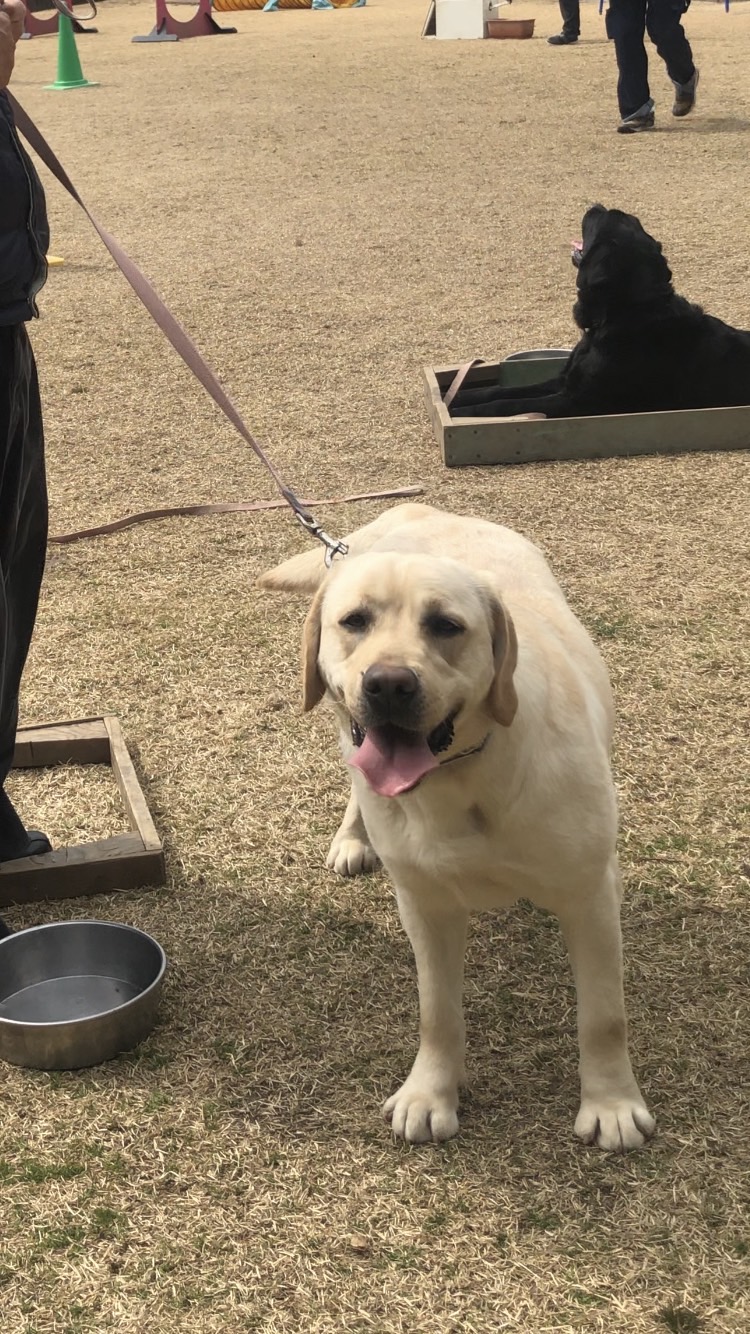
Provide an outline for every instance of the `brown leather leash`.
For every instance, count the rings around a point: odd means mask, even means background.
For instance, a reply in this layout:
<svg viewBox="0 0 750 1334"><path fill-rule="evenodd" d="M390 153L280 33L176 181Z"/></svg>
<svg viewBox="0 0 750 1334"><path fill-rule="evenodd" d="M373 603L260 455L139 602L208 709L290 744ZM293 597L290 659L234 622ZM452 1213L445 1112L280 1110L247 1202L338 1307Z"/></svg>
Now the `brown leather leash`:
<svg viewBox="0 0 750 1334"><path fill-rule="evenodd" d="M288 503L285 499L248 502L233 502L166 507L130 514L118 520L90 528L48 537L48 542L58 544L70 544L83 539L114 533L144 522L172 517L257 511L284 508ZM418 485L380 492L367 492L340 497L303 501L303 505L316 507L354 503L359 501L397 498L423 494L423 488Z"/></svg>
<svg viewBox="0 0 750 1334"><path fill-rule="evenodd" d="M178 354L269 472L279 492L303 527L326 547L325 561L330 566L335 555L346 555L348 549L345 543L330 536L317 521L307 506L285 482L266 452L245 424L239 412L189 335L159 296L150 282L119 243L97 220L86 205L61 164L41 133L10 91L6 90L17 128L45 165L83 210L107 249L138 297ZM58 542L70 542L119 530L136 523L177 514L201 514L276 507L266 502L239 502L235 504L189 506L142 512L108 524L51 539ZM423 488L411 488L357 497L363 499L419 494Z"/></svg>

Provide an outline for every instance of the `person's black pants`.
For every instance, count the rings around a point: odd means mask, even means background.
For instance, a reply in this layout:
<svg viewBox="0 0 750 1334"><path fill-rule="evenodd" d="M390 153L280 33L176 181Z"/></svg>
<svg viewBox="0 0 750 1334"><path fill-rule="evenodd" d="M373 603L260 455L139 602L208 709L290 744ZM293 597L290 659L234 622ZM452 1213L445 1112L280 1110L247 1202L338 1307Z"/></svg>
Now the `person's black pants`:
<svg viewBox="0 0 750 1334"><path fill-rule="evenodd" d="M46 555L48 511L41 404L35 362L24 324L0 328L0 861L14 855L26 842L26 831L5 793L4 784L12 764L18 715L19 688L34 626Z"/></svg>
<svg viewBox="0 0 750 1334"><path fill-rule="evenodd" d="M619 75L618 84L618 102L622 118L635 114L649 99L648 64L644 35L647 31L665 65L670 79L679 84L688 83L695 70L691 49L680 20L690 4L684 0L610 0L607 16L607 33L614 42Z"/></svg>
<svg viewBox="0 0 750 1334"><path fill-rule="evenodd" d="M559 5L563 21L563 26L562 30L565 36L577 38L580 34L580 7L579 0L559 0Z"/></svg>

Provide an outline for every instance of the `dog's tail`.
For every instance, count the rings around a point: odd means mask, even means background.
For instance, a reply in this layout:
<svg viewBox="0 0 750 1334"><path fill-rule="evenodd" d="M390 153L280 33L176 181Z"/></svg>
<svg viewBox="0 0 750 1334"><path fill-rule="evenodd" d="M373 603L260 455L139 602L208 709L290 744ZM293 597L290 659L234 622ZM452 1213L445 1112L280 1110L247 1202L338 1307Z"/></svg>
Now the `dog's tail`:
<svg viewBox="0 0 750 1334"><path fill-rule="evenodd" d="M258 580L258 585L263 588L278 591L285 590L307 592L311 593L317 590L326 573L323 547L316 544L315 548L298 554L270 570L263 573Z"/></svg>
<svg viewBox="0 0 750 1334"><path fill-rule="evenodd" d="M296 555L261 575L258 581L260 587L277 591L285 590L312 593L316 591L327 574L323 547L317 544L314 549ZM390 508L369 524L356 530L344 539L350 556L361 555L371 550L395 528L433 515L437 512L430 506L407 503Z"/></svg>

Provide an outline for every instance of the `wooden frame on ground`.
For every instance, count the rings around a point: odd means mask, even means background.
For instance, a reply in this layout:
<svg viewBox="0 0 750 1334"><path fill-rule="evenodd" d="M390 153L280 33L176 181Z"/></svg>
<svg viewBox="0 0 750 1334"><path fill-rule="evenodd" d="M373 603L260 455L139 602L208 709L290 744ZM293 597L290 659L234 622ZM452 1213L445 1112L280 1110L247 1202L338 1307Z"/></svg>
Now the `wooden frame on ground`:
<svg viewBox="0 0 750 1334"><path fill-rule="evenodd" d="M43 900L82 896L165 883L166 875L163 848L141 788L118 719L111 714L96 718L19 728L14 755L14 768L30 768L66 764L109 764L113 771L131 828L130 832L98 841L58 849L41 856L28 857L0 864L0 907Z"/></svg>
<svg viewBox="0 0 750 1334"><path fill-rule="evenodd" d="M433 429L447 467L507 464L623 456L746 449L750 446L750 406L650 413L520 421L501 418L451 418L442 397L459 369L457 366L444 368L424 367L425 395ZM479 364L468 373L465 385L479 386L491 380L518 387L558 375L561 361L540 359Z"/></svg>

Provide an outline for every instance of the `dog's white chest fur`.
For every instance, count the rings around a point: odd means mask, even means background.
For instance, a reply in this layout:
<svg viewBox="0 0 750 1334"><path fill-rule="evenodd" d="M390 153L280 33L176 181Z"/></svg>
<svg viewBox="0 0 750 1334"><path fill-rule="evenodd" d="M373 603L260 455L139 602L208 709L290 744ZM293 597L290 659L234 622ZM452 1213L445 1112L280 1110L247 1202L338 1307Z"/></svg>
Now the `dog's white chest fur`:
<svg viewBox="0 0 750 1334"><path fill-rule="evenodd" d="M455 783L455 772L449 776L439 772L429 775L415 792L396 800L380 797L368 790L364 780L355 781L355 788L368 838L395 883L454 901L469 912L488 911L510 907L520 896L537 900L544 896L543 868L530 866L528 851L518 840L497 792L487 783L467 782L463 791ZM477 757L469 757L458 765L481 765Z"/></svg>

